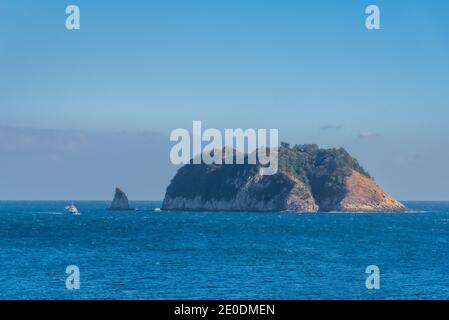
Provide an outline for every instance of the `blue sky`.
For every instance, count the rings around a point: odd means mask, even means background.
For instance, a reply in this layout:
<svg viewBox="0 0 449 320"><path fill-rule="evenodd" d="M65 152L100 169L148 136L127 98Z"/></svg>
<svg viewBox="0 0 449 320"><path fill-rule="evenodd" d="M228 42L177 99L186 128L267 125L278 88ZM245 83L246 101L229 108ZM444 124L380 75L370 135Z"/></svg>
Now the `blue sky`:
<svg viewBox="0 0 449 320"><path fill-rule="evenodd" d="M388 192L401 199L448 200L449 129L447 122L449 111L449 1L364 1L254 1L250 0L202 1L49 1L0 0L0 125L3 129L20 127L30 135L30 128L88 132L89 136L106 132L153 133L163 140L171 130L179 127L190 128L193 120L201 120L206 127L229 128L279 128L281 138L292 143L317 143L323 146L343 146L353 154ZM55 198L53 188L43 186L37 195L24 188L18 167L15 173L2 172L10 177L8 186L0 181L0 198ZM134 191L133 199L161 198L173 171L167 169L165 176L152 180L148 170L140 168L154 188L150 191L130 178L121 183ZM81 31L65 30L65 6L77 4L81 11ZM365 28L365 6L377 4L381 11L381 30L369 31ZM104 198L104 186L92 184L88 198ZM57 197L79 198L88 196L71 189ZM0 157L13 157L5 142L0 140ZM86 165L71 164L73 173L86 172ZM43 161L41 172L50 172L55 165ZM90 157L101 159L101 152L90 151ZM133 160L121 159L123 167L131 166ZM141 141L131 139L136 148ZM9 135L9 147L14 139Z"/></svg>

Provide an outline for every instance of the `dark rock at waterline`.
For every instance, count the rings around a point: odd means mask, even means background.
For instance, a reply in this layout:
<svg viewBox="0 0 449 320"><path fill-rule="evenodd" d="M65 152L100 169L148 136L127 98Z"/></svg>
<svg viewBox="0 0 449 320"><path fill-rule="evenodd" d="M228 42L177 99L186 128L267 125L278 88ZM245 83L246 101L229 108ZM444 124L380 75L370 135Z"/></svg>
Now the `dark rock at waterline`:
<svg viewBox="0 0 449 320"><path fill-rule="evenodd" d="M123 192L120 188L116 188L114 198L110 207L109 210L116 211L130 211L135 209L130 208L129 205L129 201L124 191Z"/></svg>

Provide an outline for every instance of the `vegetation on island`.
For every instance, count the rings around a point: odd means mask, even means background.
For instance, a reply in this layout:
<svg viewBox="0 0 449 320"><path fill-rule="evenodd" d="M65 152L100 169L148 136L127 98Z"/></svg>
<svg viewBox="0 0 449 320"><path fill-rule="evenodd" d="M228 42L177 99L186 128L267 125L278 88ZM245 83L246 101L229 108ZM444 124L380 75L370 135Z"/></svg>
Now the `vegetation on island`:
<svg viewBox="0 0 449 320"><path fill-rule="evenodd" d="M295 145L292 147L286 143L282 143L279 152L279 170L291 174L305 183L310 189L318 205L323 208L328 207L332 207L337 202L344 197L346 191L345 180L351 173L354 170L372 179L368 172L366 172L356 159L351 156L344 148L337 148L323 149L314 144ZM324 203L330 199L334 199L329 203Z"/></svg>
<svg viewBox="0 0 449 320"><path fill-rule="evenodd" d="M314 144L295 145L291 147L288 143L282 143L279 149L278 159L279 163L279 169L277 174L270 176L262 176L257 184L251 185L249 191L258 201L271 199L277 194L288 191L293 185L288 176L292 176L301 181L307 186L320 208L332 207L345 196L345 180L354 170L370 178L370 176L348 152L342 148L323 149ZM257 176L259 166L247 164L235 165L224 165L188 164L179 169L167 190L167 196L174 198L181 197L192 199L200 195L202 199L230 200L234 198L242 186L241 181L246 178Z"/></svg>

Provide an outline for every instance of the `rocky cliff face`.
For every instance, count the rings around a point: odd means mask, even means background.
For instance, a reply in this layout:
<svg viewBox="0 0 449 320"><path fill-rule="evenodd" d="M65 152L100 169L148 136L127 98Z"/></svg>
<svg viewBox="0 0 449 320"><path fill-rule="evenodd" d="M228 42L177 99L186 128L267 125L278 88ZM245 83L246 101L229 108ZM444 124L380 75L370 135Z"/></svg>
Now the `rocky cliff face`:
<svg viewBox="0 0 449 320"><path fill-rule="evenodd" d="M281 211L304 212L331 211L403 211L407 208L387 194L378 186L364 169L343 149L320 149L315 145L290 146L284 143L279 150L279 171L274 175L268 176L260 175L258 165L221 165L191 164L183 166L179 170L167 189L162 209L167 210L248 211Z"/></svg>
<svg viewBox="0 0 449 320"><path fill-rule="evenodd" d="M128 199L126 195L120 188L116 188L114 198L110 207L109 210L117 211L121 211L134 210L129 207L129 203Z"/></svg>
<svg viewBox="0 0 449 320"><path fill-rule="evenodd" d="M195 193L195 191L201 191L196 188L187 194L173 190L178 186L177 181L172 182L172 188L168 191L163 203L163 209L168 210L196 210L257 211L277 211L281 210L300 211L317 211L318 207L306 186L300 181L283 173L271 176L261 176L256 168L240 168L243 170L236 170L236 174L222 180L219 176L221 175L222 166L214 166L207 169L205 165L199 173L207 178L207 182L203 182L210 188L205 192L201 192ZM191 168L185 167L184 171L188 171ZM187 172L180 171L181 176Z"/></svg>
<svg viewBox="0 0 449 320"><path fill-rule="evenodd" d="M391 196L386 193L373 181L365 176L355 171L353 171L346 179L346 185L347 191L344 198L339 203L336 210L343 211L403 211L407 208L402 204Z"/></svg>

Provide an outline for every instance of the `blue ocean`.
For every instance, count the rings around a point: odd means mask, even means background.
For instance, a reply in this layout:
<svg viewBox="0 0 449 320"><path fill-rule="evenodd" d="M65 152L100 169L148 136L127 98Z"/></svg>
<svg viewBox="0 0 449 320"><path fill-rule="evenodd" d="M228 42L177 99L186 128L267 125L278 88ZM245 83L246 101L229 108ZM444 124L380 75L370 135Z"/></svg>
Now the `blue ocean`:
<svg viewBox="0 0 449 320"><path fill-rule="evenodd" d="M235 212L154 212L161 202L131 202L139 210L134 212L107 212L108 202L75 202L82 215L64 213L65 201L30 202L24 201L1 201L0 206L0 299L445 299L449 298L449 202L406 202L407 207L416 209L417 213L344 213L294 214ZM367 265L377 265L380 271L380 290L368 290L365 285ZM66 289L66 268L74 264L80 269L80 290Z"/></svg>

